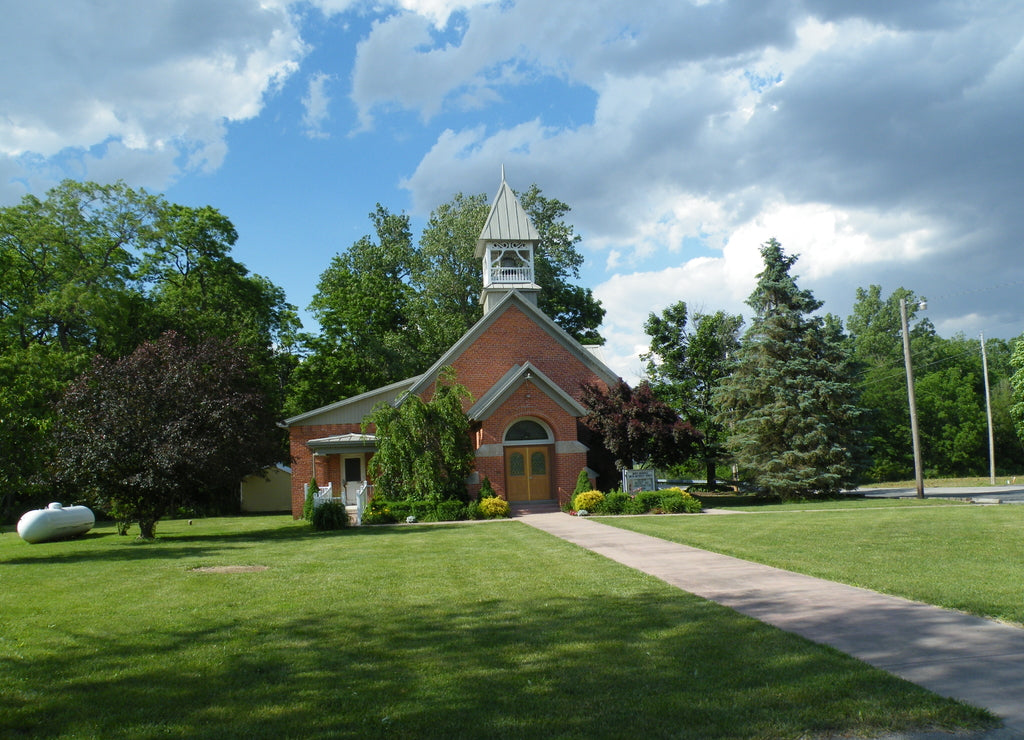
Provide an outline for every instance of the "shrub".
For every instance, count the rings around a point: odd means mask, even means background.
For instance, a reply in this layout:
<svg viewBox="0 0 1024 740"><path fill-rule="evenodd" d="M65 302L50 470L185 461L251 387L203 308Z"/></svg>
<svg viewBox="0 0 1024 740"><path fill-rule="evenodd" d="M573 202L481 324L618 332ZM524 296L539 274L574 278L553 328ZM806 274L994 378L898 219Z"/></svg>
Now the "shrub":
<svg viewBox="0 0 1024 740"><path fill-rule="evenodd" d="M345 506L339 503L333 502L326 502L315 508L311 519L312 528L317 531L324 531L341 529L347 527L349 523L349 518Z"/></svg>
<svg viewBox="0 0 1024 740"><path fill-rule="evenodd" d="M362 524L367 525L396 523L398 521L391 511L389 503L385 500L375 498L370 500L362 515Z"/></svg>
<svg viewBox="0 0 1024 740"><path fill-rule="evenodd" d="M597 511L604 500L604 494L599 491L593 490L588 490L575 495L573 501L573 508L580 510Z"/></svg>
<svg viewBox="0 0 1024 740"><path fill-rule="evenodd" d="M306 521L311 523L315 506L315 497L318 491L318 485L315 478L307 484L306 489L302 517Z"/></svg>
<svg viewBox="0 0 1024 740"><path fill-rule="evenodd" d="M482 481L478 498L483 499L496 497L496 493L488 477L485 476Z"/></svg>
<svg viewBox="0 0 1024 740"><path fill-rule="evenodd" d="M673 488L662 492L660 503L660 509L666 513L699 513L702 509L702 505L700 501L688 493L677 488Z"/></svg>
<svg viewBox="0 0 1024 740"><path fill-rule="evenodd" d="M628 508L633 499L629 495L621 491L613 491L605 495L602 503L595 509L595 513L615 515L620 514L629 513Z"/></svg>
<svg viewBox="0 0 1024 740"><path fill-rule="evenodd" d="M479 510L483 517L488 519L509 517L510 507L508 502L503 499L495 497L490 497L480 501L479 506Z"/></svg>
<svg viewBox="0 0 1024 740"><path fill-rule="evenodd" d="M574 491L574 496L581 493L591 490L591 482L586 469L581 469L580 473L579 473Z"/></svg>
<svg viewBox="0 0 1024 740"><path fill-rule="evenodd" d="M640 491L635 496L633 502L633 513L639 514L654 511L660 508L662 493L661 491Z"/></svg>
<svg viewBox="0 0 1024 740"><path fill-rule="evenodd" d="M459 501L444 501L437 504L436 511L436 521L454 521L463 519L466 515L466 503Z"/></svg>

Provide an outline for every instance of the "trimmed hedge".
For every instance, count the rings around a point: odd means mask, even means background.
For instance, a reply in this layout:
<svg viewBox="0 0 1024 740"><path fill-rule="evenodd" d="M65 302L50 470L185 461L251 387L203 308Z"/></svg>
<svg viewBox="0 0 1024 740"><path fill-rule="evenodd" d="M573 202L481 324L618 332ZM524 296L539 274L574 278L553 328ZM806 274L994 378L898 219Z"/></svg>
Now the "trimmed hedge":
<svg viewBox="0 0 1024 740"><path fill-rule="evenodd" d="M362 524L387 524L407 521L411 515L417 522L455 521L476 518L475 514L476 506L475 502L468 504L458 500L443 501L436 504L424 501L396 501L374 498L370 502L363 514Z"/></svg>
<svg viewBox="0 0 1024 740"><path fill-rule="evenodd" d="M659 491L640 491L634 497L620 491L611 492L594 508L585 507L592 513L606 515L660 513L698 513L702 511L702 505L699 499L678 488L672 488Z"/></svg>

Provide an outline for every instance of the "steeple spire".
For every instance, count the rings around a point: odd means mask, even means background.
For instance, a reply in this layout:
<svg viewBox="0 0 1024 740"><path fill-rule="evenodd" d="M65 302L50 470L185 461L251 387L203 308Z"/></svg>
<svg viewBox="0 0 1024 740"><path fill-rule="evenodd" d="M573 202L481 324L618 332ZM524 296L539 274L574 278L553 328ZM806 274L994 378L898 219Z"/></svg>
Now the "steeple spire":
<svg viewBox="0 0 1024 740"><path fill-rule="evenodd" d="M484 283L481 298L485 314L506 294L514 290L536 303L539 286L535 284L534 259L535 250L540 241L540 235L505 180L504 166L502 165L502 181L476 245L475 256L483 260L483 277Z"/></svg>

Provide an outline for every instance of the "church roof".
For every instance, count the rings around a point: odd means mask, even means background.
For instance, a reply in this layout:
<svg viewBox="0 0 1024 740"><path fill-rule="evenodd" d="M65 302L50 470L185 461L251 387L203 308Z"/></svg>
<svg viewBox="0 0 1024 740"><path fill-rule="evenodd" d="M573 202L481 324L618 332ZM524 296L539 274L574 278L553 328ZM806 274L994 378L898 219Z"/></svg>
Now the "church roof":
<svg viewBox="0 0 1024 740"><path fill-rule="evenodd" d="M444 366L449 365L483 334L509 306L515 305L522 311L533 318L534 322L555 339L561 346L578 359L600 379L608 385L615 383L619 376L598 357L589 351L560 327L538 307L525 299L519 291L513 290L503 297L491 311L479 320L440 358L422 375L415 379L415 383L409 389L409 393L415 395L422 393L437 377Z"/></svg>
<svg viewBox="0 0 1024 740"><path fill-rule="evenodd" d="M586 416L587 410L568 393L561 388L530 362L515 365L466 412L470 419L481 421L487 418L511 396L524 383L529 382L556 402L569 414L576 417Z"/></svg>
<svg viewBox="0 0 1024 740"><path fill-rule="evenodd" d="M540 235L503 176L500 188L493 202L487 219L478 239L475 251L477 258L483 257L485 244L492 241L513 241L520 242L540 240Z"/></svg>

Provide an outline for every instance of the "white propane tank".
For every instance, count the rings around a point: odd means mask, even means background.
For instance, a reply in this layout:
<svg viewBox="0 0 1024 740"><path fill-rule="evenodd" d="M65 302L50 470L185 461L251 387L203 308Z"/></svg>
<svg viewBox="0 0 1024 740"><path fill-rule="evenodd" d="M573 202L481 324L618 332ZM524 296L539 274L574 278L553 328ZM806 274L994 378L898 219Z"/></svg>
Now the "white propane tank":
<svg viewBox="0 0 1024 740"><path fill-rule="evenodd" d="M64 508L59 502L49 503L47 508L27 512L20 519L17 525L17 532L25 542L36 543L71 538L84 534L95 525L94 513L88 507L77 505Z"/></svg>

